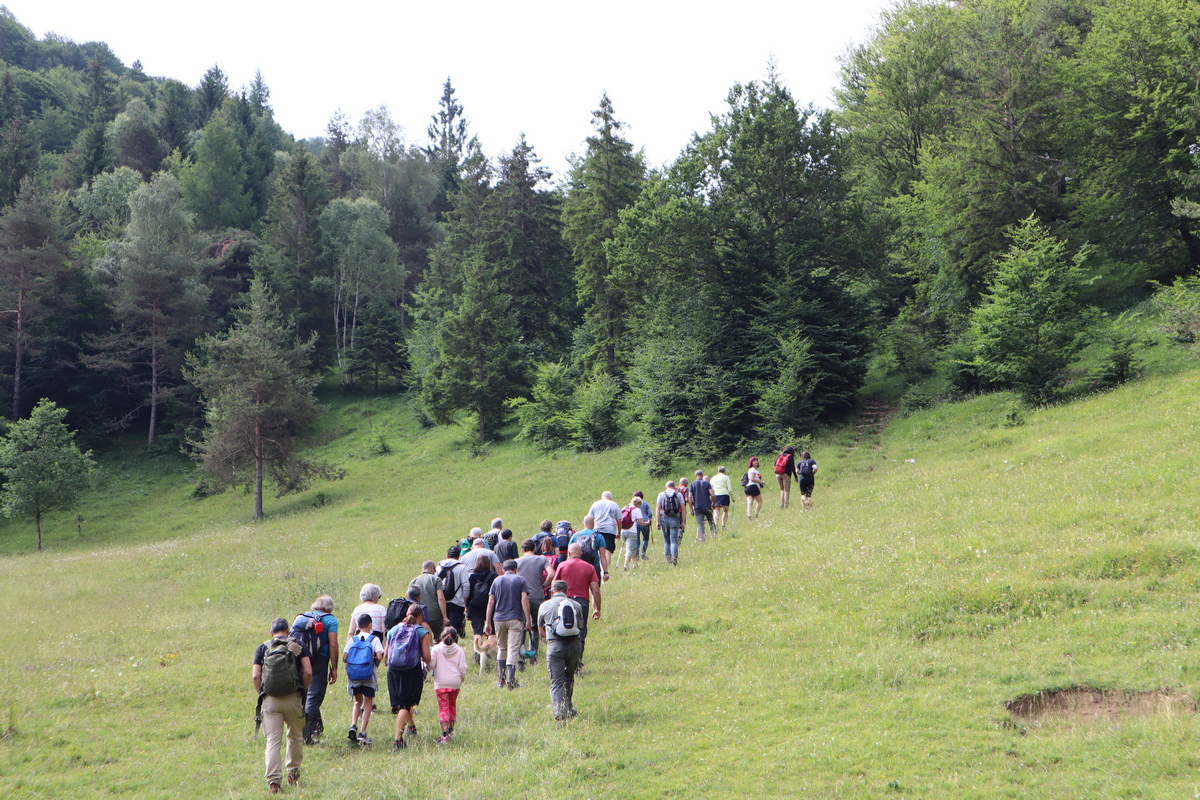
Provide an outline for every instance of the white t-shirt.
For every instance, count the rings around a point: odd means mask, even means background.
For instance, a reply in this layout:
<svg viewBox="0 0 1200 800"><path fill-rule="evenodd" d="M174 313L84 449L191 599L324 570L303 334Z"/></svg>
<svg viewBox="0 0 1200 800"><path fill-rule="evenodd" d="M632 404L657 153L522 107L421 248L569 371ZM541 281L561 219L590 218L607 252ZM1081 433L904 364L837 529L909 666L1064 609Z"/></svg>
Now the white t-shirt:
<svg viewBox="0 0 1200 800"><path fill-rule="evenodd" d="M372 618L373 626L373 630L386 633L384 625L386 616L386 607L378 603L362 603L354 609L351 615L351 619L347 627L356 632L358 629L358 618L363 614L369 614Z"/></svg>
<svg viewBox="0 0 1200 800"><path fill-rule="evenodd" d="M594 523L593 530L597 532L610 533L615 533L618 529L619 520L621 515L621 508L616 502L611 500L601 499L592 504L588 514L594 517Z"/></svg>
<svg viewBox="0 0 1200 800"><path fill-rule="evenodd" d="M752 484L759 485L763 484L761 473L757 468L751 467L747 469L748 475L748 485Z"/></svg>

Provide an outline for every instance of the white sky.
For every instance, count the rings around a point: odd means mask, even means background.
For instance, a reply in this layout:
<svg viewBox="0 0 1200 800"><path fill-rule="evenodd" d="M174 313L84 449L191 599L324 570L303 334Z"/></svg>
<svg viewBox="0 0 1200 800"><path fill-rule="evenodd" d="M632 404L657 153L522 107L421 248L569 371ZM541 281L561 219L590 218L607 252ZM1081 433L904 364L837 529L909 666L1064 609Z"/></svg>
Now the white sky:
<svg viewBox="0 0 1200 800"><path fill-rule="evenodd" d="M770 57L799 102L830 106L837 75L836 55L863 39L888 0L744 0L730 3L611 0L597 3L557 0L424 2L353 0L339 3L208 0L198 3L164 3L160 0L4 0L14 15L40 38L51 31L78 42L104 41L127 66L140 58L147 73L197 85L206 69L217 62L235 89L248 84L259 68L269 88L277 121L297 138L321 136L332 113L340 107L355 125L367 109L386 104L412 144L425 144L429 116L436 111L444 80L449 76L472 129L489 155L510 151L523 130L545 165L560 176L569 153L580 152L601 93L607 91L634 147L643 147L652 167L671 162L695 132L710 129L709 114L723 112L728 89L735 83L764 78Z"/></svg>

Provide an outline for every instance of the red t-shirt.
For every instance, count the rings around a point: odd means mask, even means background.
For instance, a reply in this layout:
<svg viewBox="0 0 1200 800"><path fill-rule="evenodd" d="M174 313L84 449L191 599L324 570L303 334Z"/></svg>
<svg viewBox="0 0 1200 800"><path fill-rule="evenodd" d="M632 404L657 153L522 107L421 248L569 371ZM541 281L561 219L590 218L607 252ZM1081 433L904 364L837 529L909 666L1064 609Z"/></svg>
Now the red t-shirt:
<svg viewBox="0 0 1200 800"><path fill-rule="evenodd" d="M556 580L564 580L567 584L567 597L576 598L588 599L590 584L595 581L597 576L595 568L588 562L580 558L570 558L557 568L554 578Z"/></svg>

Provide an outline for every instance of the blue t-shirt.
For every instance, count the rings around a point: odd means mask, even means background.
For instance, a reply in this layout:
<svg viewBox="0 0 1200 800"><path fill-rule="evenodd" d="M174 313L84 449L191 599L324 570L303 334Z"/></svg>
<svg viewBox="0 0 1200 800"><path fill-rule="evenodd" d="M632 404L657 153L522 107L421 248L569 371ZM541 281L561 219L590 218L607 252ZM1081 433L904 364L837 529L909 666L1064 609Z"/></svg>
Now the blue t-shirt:
<svg viewBox="0 0 1200 800"><path fill-rule="evenodd" d="M495 579L490 590L490 595L495 597L493 612L493 621L497 622L509 620L524 620L525 616L521 601L521 595L529 593L529 588L525 578L518 574L506 572Z"/></svg>
<svg viewBox="0 0 1200 800"><path fill-rule="evenodd" d="M338 620L331 614L321 612L320 621L324 624L324 629L322 633L318 634L318 640L320 643L320 647L315 655L322 656L329 656L329 639L328 634L331 632L338 633ZM293 623L293 630L296 624L305 615L301 614ZM310 614L314 612L304 612Z"/></svg>
<svg viewBox="0 0 1200 800"><path fill-rule="evenodd" d="M712 507L712 499L710 495L711 485L708 481L697 479L690 484L689 488L692 500L693 508L698 510L703 509L708 509Z"/></svg>

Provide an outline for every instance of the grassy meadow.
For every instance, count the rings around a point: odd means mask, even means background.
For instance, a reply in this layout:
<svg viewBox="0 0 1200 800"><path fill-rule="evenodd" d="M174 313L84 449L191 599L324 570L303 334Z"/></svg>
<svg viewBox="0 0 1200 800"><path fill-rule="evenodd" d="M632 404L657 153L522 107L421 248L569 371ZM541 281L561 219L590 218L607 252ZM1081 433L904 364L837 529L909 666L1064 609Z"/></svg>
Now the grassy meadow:
<svg viewBox="0 0 1200 800"><path fill-rule="evenodd" d="M834 432L814 448L820 467L814 513L780 509L771 484L760 520L748 522L740 505L733 530L701 546L689 527L678 568L662 564L660 539L652 542L650 562L604 585L604 618L591 629L586 673L575 685L580 718L555 730L543 670L525 673L520 691L501 691L472 673L460 699L458 734L450 747L435 746L436 706L430 687L417 715L421 735L404 753L389 753L390 715L373 720L374 750L351 750L342 739L350 705L341 675L324 703L328 742L306 750L302 786L286 794L319 798L1175 798L1200 796L1200 729L1196 717L1200 537L1197 513L1200 370L1189 369L1012 420L1010 397L995 394L894 419L881 436ZM577 521L602 490L658 492L628 448L597 455L540 455L518 442L473 449L465 428L419 429L402 400L340 400L324 421L317 450L347 469L347 479L268 503L266 521L252 524L252 497L238 492L196 500L190 464L173 458L139 462L120 452L106 461L104 488L82 509L82 536L68 514L45 521L46 553L33 554L33 528L17 520L0 525L0 593L10 621L0 664L0 797L244 798L265 795L261 740L252 743L251 655L277 614L292 617L323 592L334 595L343 626L364 581L380 583L389 598L471 527L501 515L522 539L545 517ZM1010 699L1073 687L1147 695L1143 701L1030 718L1008 712Z"/></svg>

